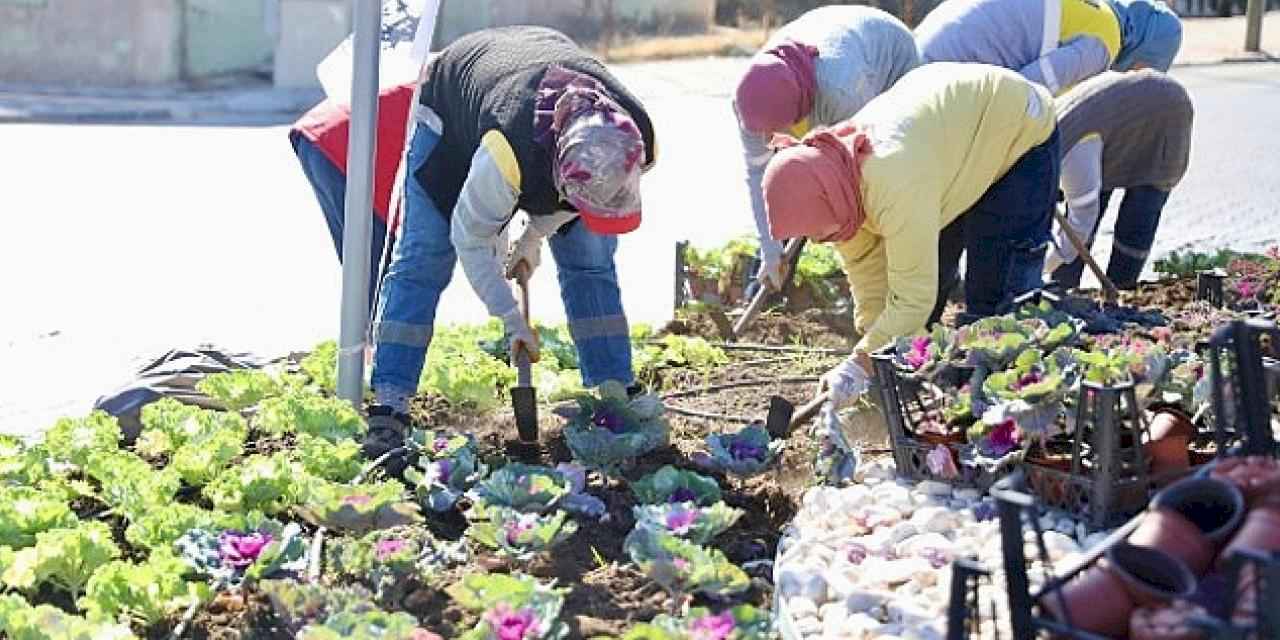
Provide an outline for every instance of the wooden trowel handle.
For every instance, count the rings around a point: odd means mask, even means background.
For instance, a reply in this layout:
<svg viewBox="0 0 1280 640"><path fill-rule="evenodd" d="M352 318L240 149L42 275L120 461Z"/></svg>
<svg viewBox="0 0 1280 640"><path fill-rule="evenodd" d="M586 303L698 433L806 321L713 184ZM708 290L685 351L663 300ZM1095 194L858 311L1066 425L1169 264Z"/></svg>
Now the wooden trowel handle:
<svg viewBox="0 0 1280 640"><path fill-rule="evenodd" d="M831 399L831 395L829 391L820 394L808 403L798 408L793 416L790 426L792 430L810 420L813 416L817 414L823 405Z"/></svg>

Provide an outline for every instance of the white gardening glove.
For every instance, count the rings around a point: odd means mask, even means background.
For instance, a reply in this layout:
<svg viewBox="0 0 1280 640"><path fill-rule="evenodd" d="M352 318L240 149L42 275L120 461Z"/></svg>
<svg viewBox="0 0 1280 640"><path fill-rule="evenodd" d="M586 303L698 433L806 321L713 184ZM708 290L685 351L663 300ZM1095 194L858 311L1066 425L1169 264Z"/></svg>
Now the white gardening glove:
<svg viewBox="0 0 1280 640"><path fill-rule="evenodd" d="M504 270L507 278L517 278L517 268L522 262L526 268L525 277L530 277L539 265L540 261L542 242L545 236L531 221L528 215L521 215L512 220L512 240L509 245L504 265Z"/></svg>
<svg viewBox="0 0 1280 640"><path fill-rule="evenodd" d="M837 409L844 407L861 397L868 391L870 380L869 375L857 360L855 355L843 361L837 366L821 377L821 385L830 394L832 406Z"/></svg>
<svg viewBox="0 0 1280 640"><path fill-rule="evenodd" d="M518 309L514 309L502 317L506 335L508 336L510 353L514 355L518 349L524 349L528 355L531 362L538 362L540 356L539 341L536 333L525 320Z"/></svg>
<svg viewBox="0 0 1280 640"><path fill-rule="evenodd" d="M762 253L762 264L756 275L756 281L771 291L780 291L785 283L785 272L787 267L780 254Z"/></svg>

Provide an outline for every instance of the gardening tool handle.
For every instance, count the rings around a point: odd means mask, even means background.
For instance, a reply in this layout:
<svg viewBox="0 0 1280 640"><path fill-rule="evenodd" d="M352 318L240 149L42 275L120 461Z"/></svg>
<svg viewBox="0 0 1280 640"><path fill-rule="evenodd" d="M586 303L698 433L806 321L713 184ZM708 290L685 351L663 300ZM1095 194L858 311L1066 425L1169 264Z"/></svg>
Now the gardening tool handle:
<svg viewBox="0 0 1280 640"><path fill-rule="evenodd" d="M808 403L798 408L792 418L790 426L791 430L793 430L806 422L816 415L824 404L831 400L831 392L827 391L820 394Z"/></svg>
<svg viewBox="0 0 1280 640"><path fill-rule="evenodd" d="M517 285L517 303L521 314L527 326L531 328L529 306L529 287L528 283L529 271L527 264L523 262L516 265L515 270ZM524 387L532 386L531 360L528 351L522 348L515 348L512 353L513 366L517 369L517 386Z"/></svg>
<svg viewBox="0 0 1280 640"><path fill-rule="evenodd" d="M1116 302L1119 296L1118 289L1093 258L1085 242L1076 232L1059 208L1055 204L1053 211L1055 219L1064 232L1070 242L1076 250L1080 259L1084 260L1089 269L1099 281L1104 291L1104 299L1110 303Z"/></svg>
<svg viewBox="0 0 1280 640"><path fill-rule="evenodd" d="M760 286L751 302L733 328L732 336L735 341L763 309L768 296L772 292L765 286ZM785 247L782 258L784 278L790 275L790 271L797 257L803 249L807 239L802 237L789 240Z"/></svg>

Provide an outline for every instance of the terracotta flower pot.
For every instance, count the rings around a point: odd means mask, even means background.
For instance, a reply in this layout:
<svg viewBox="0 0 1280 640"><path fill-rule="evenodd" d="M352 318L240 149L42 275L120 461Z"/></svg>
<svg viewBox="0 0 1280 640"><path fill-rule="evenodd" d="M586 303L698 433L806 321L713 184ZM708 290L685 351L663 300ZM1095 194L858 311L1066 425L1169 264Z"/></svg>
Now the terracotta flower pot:
<svg viewBox="0 0 1280 640"><path fill-rule="evenodd" d="M1130 544L1151 548L1160 549L1183 562L1192 572L1198 575L1208 569L1213 561L1215 549L1213 545L1196 525L1178 513L1167 509L1160 509L1147 512L1138 528L1127 538Z"/></svg>
<svg viewBox="0 0 1280 640"><path fill-rule="evenodd" d="M1263 498L1280 494L1280 462L1270 457L1251 456L1244 458L1238 458L1223 460L1211 472L1211 477L1233 484L1239 488L1250 506L1256 506Z"/></svg>
<svg viewBox="0 0 1280 640"><path fill-rule="evenodd" d="M1132 600L1139 606L1153 606L1162 605L1194 594L1196 579L1189 568L1180 560L1159 549L1137 546L1123 542L1117 544L1106 552L1109 567L1123 582Z"/></svg>
<svg viewBox="0 0 1280 640"><path fill-rule="evenodd" d="M1219 555L1219 564L1225 563L1235 551L1246 549L1264 553L1280 550L1280 504L1270 503L1253 508L1245 518L1242 526Z"/></svg>
<svg viewBox="0 0 1280 640"><path fill-rule="evenodd" d="M923 442L932 445L965 444L966 440L963 432L950 432L943 434L922 431L916 434L916 437Z"/></svg>
<svg viewBox="0 0 1280 640"><path fill-rule="evenodd" d="M1189 445L1196 432L1192 421L1180 413L1172 410L1160 410L1153 418L1149 429L1150 441L1145 444L1146 453L1151 462L1151 473L1157 476L1174 474L1190 467Z"/></svg>
<svg viewBox="0 0 1280 640"><path fill-rule="evenodd" d="M1197 526L1212 543L1220 545L1237 529L1243 517L1245 508L1243 495L1234 485L1210 478L1188 478L1175 483L1156 495L1151 502L1151 509L1168 509L1177 512Z"/></svg>
<svg viewBox="0 0 1280 640"><path fill-rule="evenodd" d="M1122 579L1102 562L1085 570L1058 590L1044 595L1039 602L1043 614L1081 630L1112 638L1124 638L1128 630L1129 618L1135 606Z"/></svg>
<svg viewBox="0 0 1280 640"><path fill-rule="evenodd" d="M1203 608L1184 601L1179 601L1165 607L1153 608L1141 608L1134 611L1131 618L1129 636L1130 640L1206 640L1206 633L1190 625L1188 621L1197 616L1206 616L1207 612Z"/></svg>

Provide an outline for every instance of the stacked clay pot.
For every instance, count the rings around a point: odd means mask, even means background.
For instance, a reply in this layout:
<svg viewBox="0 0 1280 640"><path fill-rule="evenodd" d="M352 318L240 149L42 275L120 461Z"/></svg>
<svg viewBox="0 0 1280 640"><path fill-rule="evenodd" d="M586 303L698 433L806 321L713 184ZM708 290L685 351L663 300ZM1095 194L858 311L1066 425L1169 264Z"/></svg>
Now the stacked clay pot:
<svg viewBox="0 0 1280 640"><path fill-rule="evenodd" d="M1145 446L1146 454L1150 461L1151 474L1157 478L1163 479L1189 469L1191 464L1190 444L1196 433L1195 425L1187 415L1178 409L1170 408L1163 408L1156 411L1149 426L1149 440Z"/></svg>

